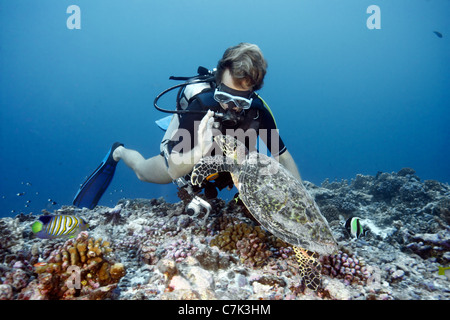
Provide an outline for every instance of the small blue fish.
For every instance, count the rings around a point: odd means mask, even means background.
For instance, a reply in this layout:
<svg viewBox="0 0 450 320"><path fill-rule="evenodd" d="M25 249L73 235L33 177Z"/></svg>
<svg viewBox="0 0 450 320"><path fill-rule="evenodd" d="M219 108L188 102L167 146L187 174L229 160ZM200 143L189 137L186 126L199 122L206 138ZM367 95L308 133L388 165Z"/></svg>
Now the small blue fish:
<svg viewBox="0 0 450 320"><path fill-rule="evenodd" d="M38 221L34 222L32 226L32 231L38 238L45 239L54 239L58 238L67 237L72 238L76 236L79 232L87 230L89 226L82 218L74 216L68 215L48 215L39 217Z"/></svg>
<svg viewBox="0 0 450 320"><path fill-rule="evenodd" d="M356 217L351 217L345 222L344 226L347 231L352 237L357 238L367 235L367 234L369 230L365 228L361 225L360 218Z"/></svg>

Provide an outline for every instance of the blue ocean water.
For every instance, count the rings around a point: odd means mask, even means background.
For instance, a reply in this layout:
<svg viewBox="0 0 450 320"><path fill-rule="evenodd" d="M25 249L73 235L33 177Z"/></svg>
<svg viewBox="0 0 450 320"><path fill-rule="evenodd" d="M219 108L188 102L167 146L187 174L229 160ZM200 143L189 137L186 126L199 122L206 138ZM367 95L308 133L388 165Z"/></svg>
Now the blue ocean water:
<svg viewBox="0 0 450 320"><path fill-rule="evenodd" d="M39 212L43 209L51 210L70 204L79 186L101 161L113 142L118 141L148 157L157 154L163 133L153 122L166 115L154 110L152 103L158 93L175 83L167 79L171 75L194 75L199 64L213 69L225 49L240 42L259 44L269 64L265 85L260 92L272 109L282 137L298 166L303 179L319 184L325 179L352 179L357 173L374 175L379 171L397 171L404 167L413 167L421 178L450 182L450 76L450 27L448 21L450 0L380 0L312 1L230 0L226 2L199 0L151 0L108 1L68 0L12 1L0 0L0 131L1 153L0 216L13 216L19 213ZM114 180L99 204L112 206L121 198L165 198L170 201L178 201L175 184L157 185L141 182L123 163L119 163ZM369 29L366 22L372 15L366 10L371 4L380 7L381 29ZM81 29L69 29L66 22L72 15L66 9L73 4L80 8ZM441 39L434 31L442 33Z"/></svg>

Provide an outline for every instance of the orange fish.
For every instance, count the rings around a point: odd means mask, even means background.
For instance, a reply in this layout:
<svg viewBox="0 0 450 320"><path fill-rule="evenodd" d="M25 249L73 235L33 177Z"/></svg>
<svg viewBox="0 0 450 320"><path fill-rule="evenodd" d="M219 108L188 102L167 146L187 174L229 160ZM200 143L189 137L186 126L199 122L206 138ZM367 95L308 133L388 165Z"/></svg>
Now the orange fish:
<svg viewBox="0 0 450 320"><path fill-rule="evenodd" d="M45 262L40 262L35 264L34 263L34 267L43 267L47 265L47 263Z"/></svg>

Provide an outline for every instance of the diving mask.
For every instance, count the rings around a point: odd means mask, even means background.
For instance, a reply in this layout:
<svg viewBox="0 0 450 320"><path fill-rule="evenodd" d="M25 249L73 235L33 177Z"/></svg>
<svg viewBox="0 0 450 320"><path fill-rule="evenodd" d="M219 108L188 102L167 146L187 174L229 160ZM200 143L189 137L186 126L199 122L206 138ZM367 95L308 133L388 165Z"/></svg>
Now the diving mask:
<svg viewBox="0 0 450 320"><path fill-rule="evenodd" d="M249 109L251 105L253 99L251 98L249 99L245 97L251 97L252 91L241 91L230 88L223 84L221 84L216 89L214 93L214 98L217 102L221 103L226 104L233 102L240 112L244 109Z"/></svg>

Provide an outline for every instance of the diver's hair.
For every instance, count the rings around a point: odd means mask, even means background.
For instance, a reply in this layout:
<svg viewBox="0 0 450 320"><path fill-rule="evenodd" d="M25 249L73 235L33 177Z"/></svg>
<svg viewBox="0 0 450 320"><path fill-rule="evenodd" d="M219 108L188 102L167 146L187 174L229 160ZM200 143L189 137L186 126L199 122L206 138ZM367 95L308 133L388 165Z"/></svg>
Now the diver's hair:
<svg viewBox="0 0 450 320"><path fill-rule="evenodd" d="M267 63L260 49L257 45L248 43L241 43L236 46L231 47L226 50L221 60L218 61L216 76L216 83L220 84L222 80L223 74L226 69L229 69L231 76L247 86L251 86L254 91L259 90L263 85L263 81L266 73Z"/></svg>

